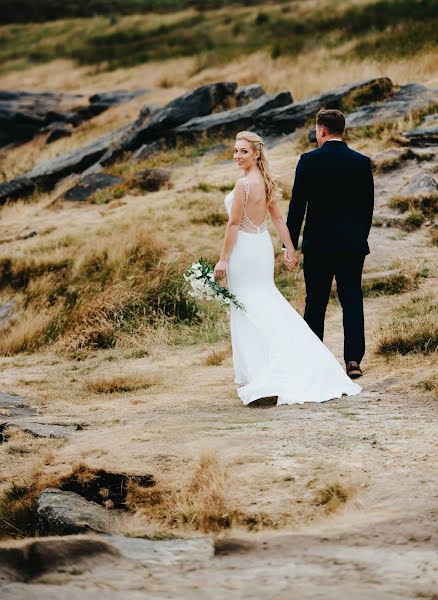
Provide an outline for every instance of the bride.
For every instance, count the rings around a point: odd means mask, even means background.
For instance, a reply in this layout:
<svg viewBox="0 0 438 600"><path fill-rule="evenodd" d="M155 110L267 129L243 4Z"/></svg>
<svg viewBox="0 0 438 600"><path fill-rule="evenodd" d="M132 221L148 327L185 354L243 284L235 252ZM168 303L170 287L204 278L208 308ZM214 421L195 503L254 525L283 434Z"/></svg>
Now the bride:
<svg viewBox="0 0 438 600"><path fill-rule="evenodd" d="M289 269L297 267L298 259L276 199L279 189L270 172L261 137L254 132L242 131L237 134L233 159L246 175L237 181L233 190L224 200L229 216L221 254L214 271L216 280L227 274L228 288L246 308L244 312L231 305L231 332L235 381L238 385L238 395L246 405L260 398L277 397L277 405L324 401L360 393L360 386L352 382L331 353L277 289L274 282L274 252L266 221L268 212L285 248L285 262Z"/></svg>

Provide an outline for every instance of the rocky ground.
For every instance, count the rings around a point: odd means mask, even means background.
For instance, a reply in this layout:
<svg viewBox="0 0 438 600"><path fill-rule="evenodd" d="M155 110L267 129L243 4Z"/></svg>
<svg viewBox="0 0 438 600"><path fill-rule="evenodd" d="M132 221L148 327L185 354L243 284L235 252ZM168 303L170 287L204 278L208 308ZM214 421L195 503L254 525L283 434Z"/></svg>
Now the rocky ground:
<svg viewBox="0 0 438 600"><path fill-rule="evenodd" d="M181 598L363 599L438 598L438 528L436 400L415 384L430 376L437 364L434 355L386 360L376 354L379 329L393 309L417 292L367 298L365 304L368 342L361 396L316 405L243 407L234 392L230 355L224 343L167 348L158 346L152 354L138 357L118 349L89 353L79 361L52 351L1 358L0 453L5 469L3 485L23 469L36 466L53 479L77 461L86 461L92 468L131 474L151 474L160 485L185 486L202 451L214 452L226 471L227 506L245 515L245 523L214 535L196 535L189 529L177 532L183 539L145 539L157 535L156 524L91 503L70 491L48 491L39 501L39 518L55 536L0 541L0 593L5 600L36 598L94 599ZM397 269L422 270L421 291L436 291L436 254L430 243L430 221L410 233L403 227L404 216L389 207L389 200L425 175L433 189L436 166L435 124L427 120L427 132L412 146L413 154L396 161L394 168L376 171L376 210L366 267L367 274ZM157 125L165 128L168 144L176 127L186 131L225 123L239 126L245 118L258 119L260 106L268 106L280 129L271 144L272 159L283 174L296 155L294 131L328 99L320 97L297 107L280 93L280 107L272 108L270 98L258 93L258 97L247 99L242 106L191 120L181 116L178 103L159 111L148 112L111 142L111 153L106 140L98 150L99 172L120 144L133 153L157 142ZM3 215L11 245L31 235L23 225L23 213L39 236L42 227L74 227L85 221L73 204L60 211L47 211L43 202L6 206ZM84 380L128 371L153 374L156 378L147 389L103 395L84 391ZM175 194L193 184L200 172L207 181L222 182L231 164L208 157L173 174ZM139 211L143 199L151 213L169 209L161 197L146 197L124 198L124 204L106 212L89 204L86 224L101 214L117 219L117 210ZM328 314L327 345L341 358L342 335L340 307L333 301ZM63 175L62 157L50 165L34 166L33 176L50 187ZM405 149L397 145L392 150L378 148L373 155L376 166ZM217 365L206 365L206 359L214 349L226 357ZM0 319L7 320L15 305L2 305ZM356 118L368 119L374 110L362 108ZM405 110L412 110L412 88L408 88ZM389 106L382 102L392 118L401 105ZM235 86L214 90L235 96ZM432 92L417 89L420 102ZM379 80L379 90L388 93L387 81ZM5 201L9 194L6 182L0 188ZM299 115L296 126L289 123Z"/></svg>

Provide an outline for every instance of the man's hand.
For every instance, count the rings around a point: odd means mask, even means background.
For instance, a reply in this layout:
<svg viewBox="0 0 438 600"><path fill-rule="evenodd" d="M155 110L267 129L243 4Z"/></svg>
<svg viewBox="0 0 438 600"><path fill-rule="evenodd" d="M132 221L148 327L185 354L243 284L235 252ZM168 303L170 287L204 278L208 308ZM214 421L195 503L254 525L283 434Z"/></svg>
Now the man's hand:
<svg viewBox="0 0 438 600"><path fill-rule="evenodd" d="M284 262L289 271L295 270L299 263L299 259L297 255L296 251L291 251L287 250L289 251L284 251Z"/></svg>
<svg viewBox="0 0 438 600"><path fill-rule="evenodd" d="M227 265L227 261L223 260L219 260L214 268L214 276L215 280L222 278L225 274Z"/></svg>

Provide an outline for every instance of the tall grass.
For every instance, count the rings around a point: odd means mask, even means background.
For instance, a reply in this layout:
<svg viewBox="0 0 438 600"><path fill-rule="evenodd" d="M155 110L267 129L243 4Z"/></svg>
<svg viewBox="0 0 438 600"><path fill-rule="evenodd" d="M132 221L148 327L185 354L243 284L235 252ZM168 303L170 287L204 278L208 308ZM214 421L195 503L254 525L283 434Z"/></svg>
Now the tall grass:
<svg viewBox="0 0 438 600"><path fill-rule="evenodd" d="M392 318L381 330L377 350L381 354L385 355L418 353L427 354L438 352L438 309L435 298L431 295L419 295L410 299L410 301L396 308L393 312Z"/></svg>
<svg viewBox="0 0 438 600"><path fill-rule="evenodd" d="M3 333L0 343L0 353L10 355L24 350L29 351L63 338L63 343L72 349L87 347L102 348L114 347L122 333L135 334L146 327L163 321L194 323L199 321L198 308L188 294L182 275L186 267L185 261L162 262L163 249L151 232L140 224L135 223L117 230L103 231L85 244L79 239L73 239L69 245L62 247L49 260L43 247L41 257L36 251L19 256L0 256L0 290L15 295L18 301L17 316Z"/></svg>

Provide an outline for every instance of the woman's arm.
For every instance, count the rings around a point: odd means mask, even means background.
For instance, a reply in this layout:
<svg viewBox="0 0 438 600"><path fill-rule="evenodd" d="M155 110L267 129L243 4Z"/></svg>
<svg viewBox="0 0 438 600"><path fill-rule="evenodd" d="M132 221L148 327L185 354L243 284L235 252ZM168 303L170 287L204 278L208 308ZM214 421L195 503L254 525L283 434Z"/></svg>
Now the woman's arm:
<svg viewBox="0 0 438 600"><path fill-rule="evenodd" d="M215 280L221 278L225 273L226 267L236 240L244 209L245 195L245 191L243 181L239 179L236 183L234 190L234 196L230 216L225 231L224 240L220 258L214 269Z"/></svg>
<svg viewBox="0 0 438 600"><path fill-rule="evenodd" d="M289 230L285 222L277 202L275 202L268 207L269 212L274 226L278 232L286 250L284 258L286 264L289 269L295 268L298 264L298 259L291 238Z"/></svg>

